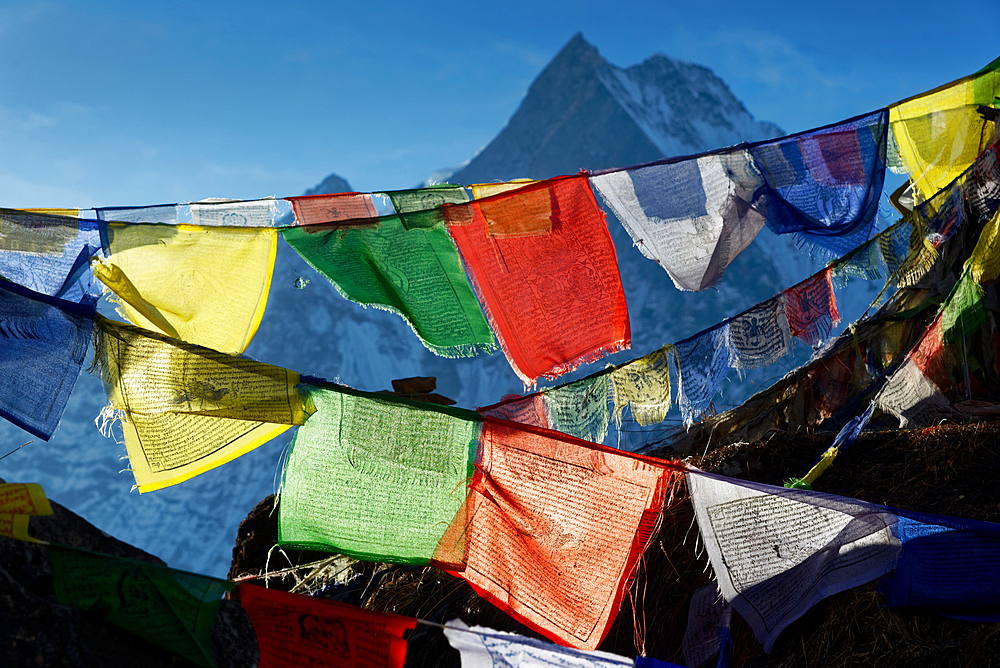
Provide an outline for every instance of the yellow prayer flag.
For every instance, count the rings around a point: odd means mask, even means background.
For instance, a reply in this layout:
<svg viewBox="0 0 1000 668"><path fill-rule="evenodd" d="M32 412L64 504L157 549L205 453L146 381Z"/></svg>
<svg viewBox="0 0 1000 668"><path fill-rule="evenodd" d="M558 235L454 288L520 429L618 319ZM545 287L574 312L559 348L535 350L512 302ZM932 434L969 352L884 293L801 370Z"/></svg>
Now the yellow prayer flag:
<svg viewBox="0 0 1000 668"><path fill-rule="evenodd" d="M475 199L481 199L520 188L534 182L532 179L516 179L508 182L495 183L475 184L471 186Z"/></svg>
<svg viewBox="0 0 1000 668"><path fill-rule="evenodd" d="M6 536L29 542L42 542L28 535L29 516L52 515L53 511L40 485L33 483L10 483L0 485L0 535Z"/></svg>
<svg viewBox="0 0 1000 668"><path fill-rule="evenodd" d="M977 113L978 106L995 107L1000 88L1000 69L995 67L890 106L890 124L900 160L922 201L927 200L964 172L976 159L982 150L992 142L996 128L994 122Z"/></svg>
<svg viewBox="0 0 1000 668"><path fill-rule="evenodd" d="M980 285L986 281L996 280L1000 274L1000 211L998 211L983 229L976 246L968 261L971 274L974 281Z"/></svg>
<svg viewBox="0 0 1000 668"><path fill-rule="evenodd" d="M209 227L147 224L111 224L108 229L110 258L107 262L93 261L94 274L119 298L121 315L138 326L157 330L179 339L224 352L242 353L254 336L264 313L276 255L278 229Z"/></svg>
<svg viewBox="0 0 1000 668"><path fill-rule="evenodd" d="M663 421L671 406L671 394L668 364L668 352L674 347L669 345L663 348L615 369L611 374L614 406L614 419L620 428L623 414L626 405L630 406L633 417L643 426Z"/></svg>
<svg viewBox="0 0 1000 668"><path fill-rule="evenodd" d="M192 345L151 332L113 322L100 316L96 320L95 367L104 381L110 404L105 416L120 419L133 472L140 493L176 484L240 456L296 425L303 425L310 411L297 387L299 376L294 371Z"/></svg>

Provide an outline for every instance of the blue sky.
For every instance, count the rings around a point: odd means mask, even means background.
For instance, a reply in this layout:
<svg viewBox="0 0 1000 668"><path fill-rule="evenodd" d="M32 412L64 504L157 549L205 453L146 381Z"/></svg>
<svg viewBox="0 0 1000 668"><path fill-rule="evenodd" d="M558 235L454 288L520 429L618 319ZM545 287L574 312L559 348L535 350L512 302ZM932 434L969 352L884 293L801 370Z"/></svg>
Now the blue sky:
<svg viewBox="0 0 1000 668"><path fill-rule="evenodd" d="M221 197L248 198L297 195L335 171L363 191L410 187L440 168L460 164L493 138L516 109L533 78L578 30L613 64L628 67L657 52L705 65L720 75L757 118L774 121L791 133L861 114L971 73L1000 55L1000 2L989 0L953 3L909 2L894 9L879 2L799 3L777 2L630 2L624 8L608 2L438 3L420 8L406 3L252 2L59 2L6 0L0 9L0 207L137 205Z"/></svg>

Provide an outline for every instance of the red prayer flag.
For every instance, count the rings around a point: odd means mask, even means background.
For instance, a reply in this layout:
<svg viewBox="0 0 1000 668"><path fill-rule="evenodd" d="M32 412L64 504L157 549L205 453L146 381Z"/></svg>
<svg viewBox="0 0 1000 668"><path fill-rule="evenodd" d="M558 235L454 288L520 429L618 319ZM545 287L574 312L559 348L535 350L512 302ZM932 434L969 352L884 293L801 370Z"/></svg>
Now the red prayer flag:
<svg viewBox="0 0 1000 668"><path fill-rule="evenodd" d="M462 524L451 528L465 543L465 569L460 573L480 594L511 615L554 640L578 648L592 650L600 644L617 613L643 551L651 540L673 472L681 470L679 465L617 451L553 431L529 427L486 417L480 437L480 450Z"/></svg>
<svg viewBox="0 0 1000 668"><path fill-rule="evenodd" d="M402 633L415 628L416 620L388 613L371 611L334 601L259 587L243 583L238 586L240 601L253 625L260 652L259 668L287 668L297 666L315 668L328 666L342 668L402 668L406 655L406 642Z"/></svg>
<svg viewBox="0 0 1000 668"><path fill-rule="evenodd" d="M328 227L345 227L355 225L364 225L374 223L377 215L371 195L364 193L343 193L339 194L324 194L286 198L292 203L298 225L324 225Z"/></svg>
<svg viewBox="0 0 1000 668"><path fill-rule="evenodd" d="M832 284L832 267L827 269L786 290L785 295L786 317L792 334L810 344L828 336L831 330L840 320Z"/></svg>
<svg viewBox="0 0 1000 668"><path fill-rule="evenodd" d="M630 346L629 319L615 251L601 211L585 176L553 178L467 204L444 206L449 231L460 252L492 326L513 369L528 386L540 377L554 378L588 362Z"/></svg>

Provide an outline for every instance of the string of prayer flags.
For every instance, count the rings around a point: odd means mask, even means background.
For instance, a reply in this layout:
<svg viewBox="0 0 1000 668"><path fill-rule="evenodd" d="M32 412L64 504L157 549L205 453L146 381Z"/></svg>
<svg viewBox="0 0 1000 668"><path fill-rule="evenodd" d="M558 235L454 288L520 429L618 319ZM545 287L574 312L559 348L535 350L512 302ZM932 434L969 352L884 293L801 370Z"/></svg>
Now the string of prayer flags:
<svg viewBox="0 0 1000 668"><path fill-rule="evenodd" d="M523 396L509 395L496 404L476 410L482 415L557 431L591 442L601 443L606 436L610 418L608 399L610 390L608 373L600 372L587 378L546 389Z"/></svg>
<svg viewBox="0 0 1000 668"><path fill-rule="evenodd" d="M263 316L276 257L277 231L273 229L255 228L113 223L106 227L108 261L92 263L93 273L118 296L120 315L140 327L159 331L169 336L224 352L239 354L249 345Z"/></svg>
<svg viewBox="0 0 1000 668"><path fill-rule="evenodd" d="M243 227L258 228L281 227L295 224L292 203L284 199L266 198L258 200L211 199L193 203L135 207L106 207L94 209L98 218L104 221L126 223L153 223L175 225L190 225L214 227Z"/></svg>
<svg viewBox="0 0 1000 668"><path fill-rule="evenodd" d="M402 224L407 229L430 228L435 227L444 222L444 214L441 207L446 204L464 204L470 200L465 189L459 185L447 184L441 184L422 188L409 190L393 191L387 193Z"/></svg>
<svg viewBox="0 0 1000 668"><path fill-rule="evenodd" d="M785 313L791 334L811 345L815 344L828 337L833 327L839 323L840 319L832 284L832 268L828 268L784 291Z"/></svg>
<svg viewBox="0 0 1000 668"><path fill-rule="evenodd" d="M624 408L628 406L633 416L638 423L644 426L663 421L671 406L671 392L669 372L669 355L673 350L673 346L668 346L614 369L610 374L614 406L614 420L620 429Z"/></svg>
<svg viewBox="0 0 1000 668"><path fill-rule="evenodd" d="M892 530L896 517L883 506L843 497L797 489L774 487L752 482L730 479L689 468L687 480L698 526L723 596L747 622L768 654L780 632L822 598L883 576L894 568L900 543Z"/></svg>
<svg viewBox="0 0 1000 668"><path fill-rule="evenodd" d="M335 386L319 387L302 384L317 411L298 429L285 465L279 508L279 544L301 548L328 550L370 561L426 564L433 559L445 565L455 565L454 544L440 544L448 528L464 508L481 419L475 412L356 392Z"/></svg>
<svg viewBox="0 0 1000 668"><path fill-rule="evenodd" d="M723 323L675 344L676 355L675 360L679 381L677 400L685 425L691 425L697 416L704 414L708 411L713 397L730 369L731 353L728 346L729 339L727 323Z"/></svg>
<svg viewBox="0 0 1000 668"><path fill-rule="evenodd" d="M343 228L358 225L371 225L378 216L370 193L341 193L339 194L321 194L286 198L293 204L296 220L299 225L329 225Z"/></svg>
<svg viewBox="0 0 1000 668"><path fill-rule="evenodd" d="M758 368L772 364L791 350L792 337L788 321L786 317L784 294L780 293L776 296L761 303L728 321L726 329L730 354L730 367L737 369L745 369Z"/></svg>
<svg viewBox="0 0 1000 668"><path fill-rule="evenodd" d="M518 634L499 631L479 626L470 627L457 618L445 624L444 634L452 647L461 653L461 668L634 668L634 660L605 652L576 650Z"/></svg>
<svg viewBox="0 0 1000 668"><path fill-rule="evenodd" d="M883 187L886 159L886 140L888 129L888 111L882 110L831 126L760 143L750 148L754 163L763 176L764 187L754 200L755 206L766 211L767 226L776 234L794 233L801 239L825 249L835 256L840 256L867 240L872 232Z"/></svg>
<svg viewBox="0 0 1000 668"><path fill-rule="evenodd" d="M40 485L33 483L7 483L0 485L0 536L5 536L28 542L42 542L28 534L30 516L47 516L53 514L53 510Z"/></svg>
<svg viewBox="0 0 1000 668"><path fill-rule="evenodd" d="M57 428L84 361L91 337L96 309L93 303L78 304L48 296L0 279L0 356L4 361L4 373L0 375L0 416L47 442Z"/></svg>
<svg viewBox="0 0 1000 668"><path fill-rule="evenodd" d="M335 668L402 668L406 657L407 643L404 635L415 628L417 620L388 613L373 611L325 599L244 584L238 586L239 599L253 626L260 654L259 668Z"/></svg>
<svg viewBox="0 0 1000 668"><path fill-rule="evenodd" d="M496 348L492 333L467 277L455 246L442 223L440 211L414 211L413 206L435 203L441 194L454 195L453 189L433 188L431 202L419 198L420 190L393 195L399 207L412 212L370 220L368 225L339 228L324 225L319 229L312 225L284 228L282 236L309 264L334 284L342 295L354 302L395 312L405 319L426 347L436 354L448 357L471 356L479 352L493 352ZM425 226L432 215L438 216L438 222Z"/></svg>
<svg viewBox="0 0 1000 668"><path fill-rule="evenodd" d="M98 316L94 366L103 379L110 403L103 416L118 415L133 473L141 493L176 484L239 457L296 425L306 422L308 407L296 386L300 379L296 372L171 339L150 331L116 323Z"/></svg>
<svg viewBox="0 0 1000 668"><path fill-rule="evenodd" d="M898 156L893 161L892 167L901 168L909 175L920 200L930 199L935 193L944 188L967 169L994 138L996 127L993 120L979 113L979 106L996 108L1000 89L1000 58L979 72L923 94L889 106L889 119Z"/></svg>
<svg viewBox="0 0 1000 668"><path fill-rule="evenodd" d="M465 526L457 524L450 532L465 542L464 568L455 574L464 577L476 591L509 614L556 641L580 649L595 649L604 637L619 608L641 556L650 541L677 464L630 455L555 432L487 418L483 424L474 477L470 486Z"/></svg>
<svg viewBox="0 0 1000 668"><path fill-rule="evenodd" d="M444 206L449 228L492 326L513 369L526 385L533 385L539 377L554 378L580 365L630 346L629 319L614 248L601 211L584 175L539 182L464 205Z"/></svg>
<svg viewBox="0 0 1000 668"><path fill-rule="evenodd" d="M89 259L101 249L98 222L78 218L76 210L30 210L24 211L0 209L0 276L35 292L72 302L94 304L100 296L100 290L88 268Z"/></svg>
<svg viewBox="0 0 1000 668"><path fill-rule="evenodd" d="M635 244L645 256L655 261L665 269L678 289L697 291L715 285L727 265L754 239L765 223L763 214L753 204L754 194L762 184L761 175L753 165L749 153L743 148L692 158L666 161L624 170L611 170L593 175L590 180L631 236Z"/></svg>
<svg viewBox="0 0 1000 668"><path fill-rule="evenodd" d="M1000 555L1000 524L895 510L899 517L893 532L902 545L895 571L879 581L879 591L886 596L886 604L891 607L914 606L933 608L940 613L964 619L994 622L1000 620L1000 609L996 606L1000 592L1000 574L995 566Z"/></svg>
<svg viewBox="0 0 1000 668"><path fill-rule="evenodd" d="M211 636L221 598L233 585L223 580L175 570L158 564L91 552L63 546L50 545L48 549L56 597L59 603L88 611L96 611L110 622L202 666L216 666Z"/></svg>

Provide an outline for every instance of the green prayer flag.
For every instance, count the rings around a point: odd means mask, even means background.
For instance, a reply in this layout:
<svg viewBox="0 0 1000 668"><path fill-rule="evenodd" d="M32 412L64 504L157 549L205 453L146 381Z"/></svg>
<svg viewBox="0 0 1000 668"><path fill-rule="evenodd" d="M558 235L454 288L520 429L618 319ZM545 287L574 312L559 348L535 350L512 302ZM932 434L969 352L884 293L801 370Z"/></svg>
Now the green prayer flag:
<svg viewBox="0 0 1000 668"><path fill-rule="evenodd" d="M56 545L49 545L49 554L57 600L62 604L100 613L110 622L202 666L215 666L211 637L220 601L224 593L235 585L226 581L171 569L165 566Z"/></svg>
<svg viewBox="0 0 1000 668"><path fill-rule="evenodd" d="M374 219L372 225L332 229L316 226L300 226L281 229L284 238L309 264L333 283L344 297L362 305L370 305L395 312L407 321L426 347L438 355L448 357L472 356L481 351L489 353L497 349L493 335L467 277L456 249L442 222L441 210L432 208L451 201L467 201L464 189L452 187L445 189L434 188L390 194L398 212L413 211Z"/></svg>
<svg viewBox="0 0 1000 668"><path fill-rule="evenodd" d="M961 276L958 282L953 289L941 313L941 325L943 342L947 344L955 343L964 336L978 330L986 321L986 314L983 303L983 290L975 281L967 269Z"/></svg>
<svg viewBox="0 0 1000 668"><path fill-rule="evenodd" d="M299 387L310 396L317 411L298 429L286 462L279 504L279 544L301 548L327 550L370 561L423 564L434 558L442 537L464 507L478 441L480 418L475 412L354 392L343 388L319 388L304 384Z"/></svg>

